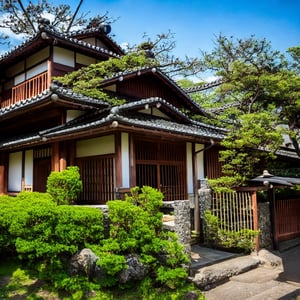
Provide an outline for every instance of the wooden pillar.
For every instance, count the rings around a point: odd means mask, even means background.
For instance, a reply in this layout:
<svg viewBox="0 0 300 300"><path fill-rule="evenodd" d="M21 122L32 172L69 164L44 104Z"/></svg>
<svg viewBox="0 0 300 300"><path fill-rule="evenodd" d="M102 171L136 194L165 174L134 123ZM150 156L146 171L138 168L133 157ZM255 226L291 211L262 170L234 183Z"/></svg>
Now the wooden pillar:
<svg viewBox="0 0 300 300"><path fill-rule="evenodd" d="M251 195L252 208L253 214L253 230L259 230L258 221L258 211L257 198L257 194L255 190ZM259 249L259 239L258 235L255 239L255 250L258 251Z"/></svg>
<svg viewBox="0 0 300 300"><path fill-rule="evenodd" d="M22 154L22 159L21 174L21 189L22 191L25 190L25 152L23 149Z"/></svg>
<svg viewBox="0 0 300 300"><path fill-rule="evenodd" d="M70 166L74 166L75 165L76 153L76 142L72 141L68 142L66 149L67 154L68 158L68 163Z"/></svg>
<svg viewBox="0 0 300 300"><path fill-rule="evenodd" d="M62 171L66 169L67 165L67 157L66 144L67 143L63 142L58 145L60 145L59 149L60 147L59 165L59 170Z"/></svg>
<svg viewBox="0 0 300 300"><path fill-rule="evenodd" d="M121 139L121 134L122 133L118 132L116 133L115 134L115 175L116 180L115 187L117 188L122 187L122 158Z"/></svg>
<svg viewBox="0 0 300 300"><path fill-rule="evenodd" d="M8 154L6 153L0 153L0 195L7 194L8 190Z"/></svg>
<svg viewBox="0 0 300 300"><path fill-rule="evenodd" d="M130 150L130 187L132 187L136 186L136 165L135 154L134 139L132 135L133 134L130 134L129 139L129 143L130 147L129 152Z"/></svg>
<svg viewBox="0 0 300 300"><path fill-rule="evenodd" d="M278 244L278 232L276 224L276 216L275 195L275 191L274 187L273 187L268 190L268 196L270 204L271 225L272 231L273 242L273 246L274 250L278 250L279 245Z"/></svg>
<svg viewBox="0 0 300 300"><path fill-rule="evenodd" d="M59 157L60 159L59 150L59 144L58 142L54 142L52 145L52 171L59 171L60 169L60 164Z"/></svg>
<svg viewBox="0 0 300 300"><path fill-rule="evenodd" d="M197 156L198 152L195 151L195 143L193 143L192 147L193 167L193 180L194 200L194 230L199 237L200 233L200 210L199 206L198 187L198 169Z"/></svg>

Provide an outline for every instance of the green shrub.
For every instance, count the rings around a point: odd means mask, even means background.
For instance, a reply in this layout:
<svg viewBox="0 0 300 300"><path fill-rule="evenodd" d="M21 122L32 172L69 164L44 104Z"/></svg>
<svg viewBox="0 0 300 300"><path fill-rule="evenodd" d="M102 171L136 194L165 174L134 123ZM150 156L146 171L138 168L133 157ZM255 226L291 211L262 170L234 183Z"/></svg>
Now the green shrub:
<svg viewBox="0 0 300 300"><path fill-rule="evenodd" d="M82 190L82 182L80 178L79 168L76 166L69 166L64 170L60 172L51 172L48 178L47 183L47 192L54 198L58 205L63 204L69 204L74 201Z"/></svg>
<svg viewBox="0 0 300 300"><path fill-rule="evenodd" d="M0 199L0 231L7 233L0 240L1 251L6 252L8 248L12 253L16 253L19 257L25 261L29 261L32 265L39 269L40 274L47 278L53 279L65 269L64 262L79 250L90 244L100 244L104 236L103 215L102 211L94 208L80 207L75 207L67 205L63 205L57 206L48 194L24 192L13 198L8 198Z"/></svg>
<svg viewBox="0 0 300 300"><path fill-rule="evenodd" d="M131 254L132 253L139 254L141 262L145 264L150 277L154 279L154 282L171 288L180 286L183 280L187 278L187 271L181 266L188 262L188 257L184 254L183 247L178 241L177 234L170 232L166 232L162 230L162 213L160 212L163 196L161 192L156 189L145 186L141 188L136 187L131 189L131 194L125 196L125 201L116 200L107 202L109 212L110 226L110 238L104 241L102 246L97 254L102 252L101 256L106 252L105 264L100 262L108 274L112 270L120 271L126 266L123 261L116 259L119 255ZM166 271L163 276L161 267Z"/></svg>
<svg viewBox="0 0 300 300"><path fill-rule="evenodd" d="M260 231L249 229L242 229L238 231L226 230L220 227L220 221L218 217L213 214L210 210L205 210L205 242L211 246L214 246L224 248L229 248L235 250L239 252L241 251L247 253L249 253L254 250L255 244L254 240L258 235Z"/></svg>

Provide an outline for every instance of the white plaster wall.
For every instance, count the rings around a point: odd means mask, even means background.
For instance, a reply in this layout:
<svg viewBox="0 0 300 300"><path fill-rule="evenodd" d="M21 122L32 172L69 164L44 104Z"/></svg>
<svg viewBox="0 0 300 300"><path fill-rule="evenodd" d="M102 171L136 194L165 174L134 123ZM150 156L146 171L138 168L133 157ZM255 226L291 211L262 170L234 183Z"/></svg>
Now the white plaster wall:
<svg viewBox="0 0 300 300"><path fill-rule="evenodd" d="M27 150L25 153L25 185L33 185L33 150Z"/></svg>
<svg viewBox="0 0 300 300"><path fill-rule="evenodd" d="M86 140L78 141L76 147L76 157L83 157L101 155L115 153L115 142L114 135L111 135L107 136L96 138Z"/></svg>
<svg viewBox="0 0 300 300"><path fill-rule="evenodd" d="M57 63L68 66L73 67L75 66L74 52L72 51L57 47L54 47L53 57L53 61L56 63Z"/></svg>
<svg viewBox="0 0 300 300"><path fill-rule="evenodd" d="M8 180L8 191L21 191L22 171L22 152L20 151L18 152L10 153L9 156L9 161Z"/></svg>
<svg viewBox="0 0 300 300"><path fill-rule="evenodd" d="M121 139L122 159L122 178L123 182L122 183L122 187L129 188L130 186L130 160L129 141L129 135L126 133L122 133L121 135Z"/></svg>
<svg viewBox="0 0 300 300"><path fill-rule="evenodd" d="M68 122L82 115L83 114L85 113L83 111L75 110L67 110L66 118L66 122Z"/></svg>
<svg viewBox="0 0 300 300"><path fill-rule="evenodd" d="M48 67L48 62L46 61L34 67L27 71L26 75L26 79L29 79L33 77L46 71L47 71Z"/></svg>
<svg viewBox="0 0 300 300"><path fill-rule="evenodd" d="M25 81L25 73L24 73L17 75L14 79L14 85L17 85Z"/></svg>
<svg viewBox="0 0 300 300"><path fill-rule="evenodd" d="M204 155L203 151L202 151L197 154L197 179L204 179ZM204 145L202 144L196 144L195 146L195 150L196 152L204 149Z"/></svg>

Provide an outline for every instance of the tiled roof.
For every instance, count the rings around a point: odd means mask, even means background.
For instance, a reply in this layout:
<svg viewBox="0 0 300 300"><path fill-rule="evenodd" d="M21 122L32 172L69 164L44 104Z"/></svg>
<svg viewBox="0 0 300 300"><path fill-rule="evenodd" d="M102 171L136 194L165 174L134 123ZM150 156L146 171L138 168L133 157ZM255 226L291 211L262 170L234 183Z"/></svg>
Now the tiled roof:
<svg viewBox="0 0 300 300"><path fill-rule="evenodd" d="M214 87L218 86L223 83L223 79L217 79L217 80L207 83L195 86L188 88L185 89L186 93L192 93L206 90L211 88Z"/></svg>
<svg viewBox="0 0 300 300"><path fill-rule="evenodd" d="M9 51L6 52L0 56L0 64L2 59L4 60L13 54L22 52L22 50L31 45L34 41L41 39L46 39L50 37L74 44L75 45L82 46L87 49L91 49L97 52L102 53L108 56L115 57L120 57L120 55L101 47L93 45L89 43L75 38L69 33L62 33L57 31L51 26L44 23L39 25L39 30L34 36L30 37L24 41L19 45L14 47Z"/></svg>
<svg viewBox="0 0 300 300"><path fill-rule="evenodd" d="M55 84L51 84L50 88L37 95L30 98L25 99L8 106L0 109L0 118L9 113L13 111L20 110L25 108L50 99L53 101L56 101L53 95L57 94L61 100L63 98L68 99L68 103L76 103L83 106L98 107L109 107L109 104L101 100L96 99L79 94L74 92L73 90L62 87Z"/></svg>
<svg viewBox="0 0 300 300"><path fill-rule="evenodd" d="M122 113L122 108L119 112L116 107L113 107L107 115L102 118L78 124L73 123L72 127L67 125L65 127L51 132L46 133L43 135L47 138L73 133L77 131L81 131L87 129L87 128L91 129L96 127L100 127L107 124L111 124L115 121L125 125L129 125L129 126L161 131L166 131L171 133L175 133L183 135L191 135L195 137L207 138L211 138L221 140L224 136L224 132L220 129L216 127L210 126L205 125L200 123L191 125L181 124L171 121L158 118L144 114L128 113Z"/></svg>
<svg viewBox="0 0 300 300"><path fill-rule="evenodd" d="M76 38L76 37L80 35L91 34L100 34L104 35L102 30L100 29L102 28L97 28L93 27L93 28L86 29L82 29L75 31L71 31L69 34L69 36L72 36ZM124 50L119 46L117 42L112 39L112 37L107 34L105 34L105 39L109 40L119 51L119 52L124 53Z"/></svg>
<svg viewBox="0 0 300 300"><path fill-rule="evenodd" d="M63 125L26 136L20 137L16 137L10 140L0 141L0 148L13 147L25 144L30 144L42 141L42 138L50 139L70 134L74 134L111 124L112 126L120 124L127 126L152 130L177 134L185 136L192 136L196 138L208 138L220 140L224 137L225 132L220 128L193 121L190 121L190 124L183 124L149 115L135 112L137 109L142 108L142 105L153 104L159 103L167 107L183 118L184 114L161 98L150 98L110 108L106 108L97 112L92 112L86 116L82 116Z"/></svg>

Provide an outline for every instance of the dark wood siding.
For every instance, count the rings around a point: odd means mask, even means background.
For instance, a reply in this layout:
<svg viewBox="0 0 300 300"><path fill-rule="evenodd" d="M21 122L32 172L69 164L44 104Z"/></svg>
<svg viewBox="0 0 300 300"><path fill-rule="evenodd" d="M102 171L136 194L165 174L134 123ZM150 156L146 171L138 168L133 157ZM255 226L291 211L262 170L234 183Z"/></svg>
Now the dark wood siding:
<svg viewBox="0 0 300 300"><path fill-rule="evenodd" d="M221 175L221 164L219 161L219 148L214 147L204 152L205 162L205 175L208 179L212 179L219 178Z"/></svg>
<svg viewBox="0 0 300 300"><path fill-rule="evenodd" d="M154 77L147 75L149 76L138 77L118 83L118 88L117 92L120 94L125 95L136 98L160 97L166 100L170 103L179 108L183 108L183 99L180 99L177 93L176 93L171 89L166 87L161 81Z"/></svg>
<svg viewBox="0 0 300 300"><path fill-rule="evenodd" d="M159 189L164 195L164 200L166 201L187 199L186 158L186 147L185 143L170 143L154 141L149 141L137 139L135 143L136 173L136 185L139 186L147 185Z"/></svg>
<svg viewBox="0 0 300 300"><path fill-rule="evenodd" d="M114 193L115 187L114 183L115 179L114 170L114 159L113 155L105 155L101 156L80 158L76 159L76 165L79 167L80 171L81 178L83 182L83 192L79 195L78 200L79 203L90 204L105 204L108 200L113 200L115 196Z"/></svg>

